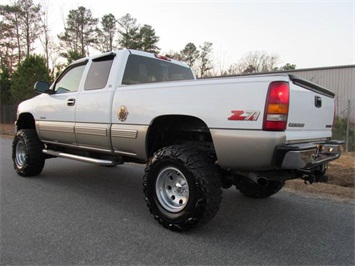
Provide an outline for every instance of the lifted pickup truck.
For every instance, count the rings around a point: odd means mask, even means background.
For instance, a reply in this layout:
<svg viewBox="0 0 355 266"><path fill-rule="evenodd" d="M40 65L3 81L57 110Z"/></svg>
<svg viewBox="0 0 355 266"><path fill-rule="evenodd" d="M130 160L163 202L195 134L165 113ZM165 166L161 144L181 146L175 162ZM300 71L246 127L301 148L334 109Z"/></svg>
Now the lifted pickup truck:
<svg viewBox="0 0 355 266"><path fill-rule="evenodd" d="M301 178L311 182L324 181L328 162L340 158L342 142L330 140L334 116L334 94L328 90L304 80L285 74L276 74L206 79L196 79L190 67L185 64L165 57L138 51L125 49L78 60L67 67L52 85L40 81L35 84L35 90L41 94L20 104L17 115L17 132L13 142L12 156L15 169L20 176L34 176L41 173L47 158L62 157L101 165L112 166L126 162L147 163L143 180L143 184L146 204L156 220L165 227L174 230L186 230L205 224L217 213L222 197L222 189L235 185L240 192L249 197L262 198L268 197L278 192L288 179Z"/></svg>

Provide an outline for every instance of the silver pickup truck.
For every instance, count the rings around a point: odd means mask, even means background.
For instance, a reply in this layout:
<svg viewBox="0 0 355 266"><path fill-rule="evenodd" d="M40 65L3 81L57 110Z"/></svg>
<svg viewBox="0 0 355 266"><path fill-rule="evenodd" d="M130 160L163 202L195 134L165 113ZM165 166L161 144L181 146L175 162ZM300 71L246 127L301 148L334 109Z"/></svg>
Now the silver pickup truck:
<svg viewBox="0 0 355 266"><path fill-rule="evenodd" d="M126 162L147 163L143 183L146 204L156 220L165 227L174 230L186 230L205 224L217 213L222 197L222 189L235 185L240 192L249 197L262 198L268 197L278 192L288 179L301 178L312 183L326 180L327 163L340 157L342 141L330 140L334 117L334 94L327 89L290 75L278 74L202 79L196 79L190 67L185 64L165 57L138 51L124 49L78 60L67 67L51 85L40 81L35 84L35 90L41 94L22 103L18 107L16 126L17 132L13 142L12 156L15 169L19 175L27 177L37 175L42 172L46 159L60 157L108 166L112 166Z"/></svg>

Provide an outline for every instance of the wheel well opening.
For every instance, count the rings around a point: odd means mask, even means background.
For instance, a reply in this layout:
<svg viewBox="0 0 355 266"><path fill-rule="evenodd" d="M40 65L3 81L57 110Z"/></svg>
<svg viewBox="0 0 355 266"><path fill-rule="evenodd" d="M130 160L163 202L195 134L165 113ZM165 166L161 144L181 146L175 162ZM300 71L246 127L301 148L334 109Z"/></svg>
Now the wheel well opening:
<svg viewBox="0 0 355 266"><path fill-rule="evenodd" d="M24 129L35 129L35 121L33 117L30 113L23 113L22 115L21 113L16 123L17 129L17 130Z"/></svg>
<svg viewBox="0 0 355 266"><path fill-rule="evenodd" d="M212 137L208 127L201 119L194 117L190 116L178 115L169 115L165 116L162 116L155 119L152 124L149 128L147 140L147 146L148 158L156 151L163 147L168 146L175 144L186 144L197 145L202 148L210 150L214 152Z"/></svg>

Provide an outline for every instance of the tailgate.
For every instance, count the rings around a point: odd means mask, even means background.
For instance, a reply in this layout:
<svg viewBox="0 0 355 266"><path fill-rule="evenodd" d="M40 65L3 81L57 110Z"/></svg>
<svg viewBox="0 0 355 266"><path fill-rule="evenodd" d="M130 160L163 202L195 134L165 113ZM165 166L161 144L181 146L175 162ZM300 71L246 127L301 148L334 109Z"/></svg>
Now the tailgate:
<svg viewBox="0 0 355 266"><path fill-rule="evenodd" d="M316 140L325 139L331 137L331 133L334 115L334 93L320 86L305 80L300 79L294 76L289 75L291 81L290 84L290 100L288 120L286 132L286 138L288 142L302 142L312 140Z"/></svg>

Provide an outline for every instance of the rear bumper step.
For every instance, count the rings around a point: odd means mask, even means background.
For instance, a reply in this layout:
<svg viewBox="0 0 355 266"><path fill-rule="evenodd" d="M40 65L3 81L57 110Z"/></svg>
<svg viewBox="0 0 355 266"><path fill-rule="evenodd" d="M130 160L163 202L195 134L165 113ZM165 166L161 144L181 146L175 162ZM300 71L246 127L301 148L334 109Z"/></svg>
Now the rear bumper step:
<svg viewBox="0 0 355 266"><path fill-rule="evenodd" d="M320 165L331 161L339 158L343 149L342 146L345 143L342 141L330 140L332 141L327 141L316 143L295 144L289 145L284 145L277 147L274 158L274 164L278 167L282 169L300 169L305 170L314 168Z"/></svg>

